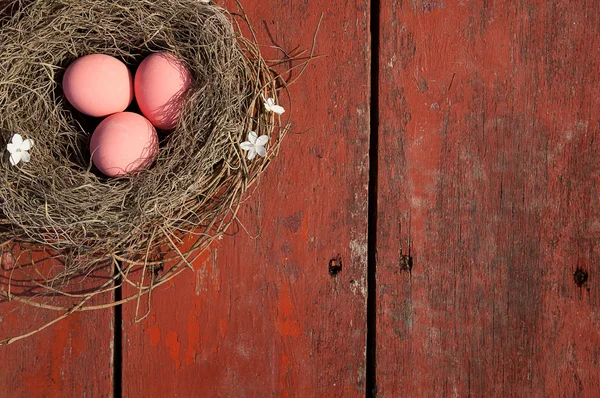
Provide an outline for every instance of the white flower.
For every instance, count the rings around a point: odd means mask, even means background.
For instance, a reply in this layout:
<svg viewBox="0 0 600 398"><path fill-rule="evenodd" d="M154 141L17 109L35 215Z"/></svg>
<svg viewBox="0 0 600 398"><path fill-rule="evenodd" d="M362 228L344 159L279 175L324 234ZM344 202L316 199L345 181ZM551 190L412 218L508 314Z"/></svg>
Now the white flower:
<svg viewBox="0 0 600 398"><path fill-rule="evenodd" d="M284 114L285 110L282 106L278 105L276 105L274 99L272 98L268 98L264 103L264 105L267 111L272 112L273 112L279 115Z"/></svg>
<svg viewBox="0 0 600 398"><path fill-rule="evenodd" d="M30 155L28 151L31 149L34 143L33 140L29 139L24 140L20 134L15 134L12 138L12 142L7 145L7 149L10 154L10 161L11 165L16 165L20 162L26 163L30 161Z"/></svg>
<svg viewBox="0 0 600 398"><path fill-rule="evenodd" d="M251 131L248 136L248 141L240 143L241 149L248 151L247 159L251 160L255 158L257 154L263 157L267 156L265 146L267 143L269 138L265 135L258 137L254 131Z"/></svg>

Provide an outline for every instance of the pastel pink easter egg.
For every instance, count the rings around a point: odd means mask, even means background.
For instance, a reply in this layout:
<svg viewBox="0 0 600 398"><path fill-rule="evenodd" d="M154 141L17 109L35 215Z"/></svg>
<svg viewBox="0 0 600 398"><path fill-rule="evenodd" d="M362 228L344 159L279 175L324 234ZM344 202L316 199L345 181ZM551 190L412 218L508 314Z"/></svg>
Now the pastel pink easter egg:
<svg viewBox="0 0 600 398"><path fill-rule="evenodd" d="M150 166L155 159L158 152L158 137L154 126L145 118L141 115L129 112L123 112L111 115L102 121L95 130L91 138L90 147L93 163L105 176L114 177L136 173Z"/></svg>
<svg viewBox="0 0 600 398"><path fill-rule="evenodd" d="M132 101L134 94L132 73L123 62L111 56L100 54L92 54L80 58L73 62L66 70L63 79L63 91L69 103L81 112L89 116L102 117L115 113L124 111Z"/></svg>
<svg viewBox="0 0 600 398"><path fill-rule="evenodd" d="M136 72L134 86L136 99L140 109L146 118L151 121L154 126L164 130L171 130L176 127L186 91L191 85L191 76L185 65L172 54L164 52L158 52L150 55L143 60Z"/></svg>

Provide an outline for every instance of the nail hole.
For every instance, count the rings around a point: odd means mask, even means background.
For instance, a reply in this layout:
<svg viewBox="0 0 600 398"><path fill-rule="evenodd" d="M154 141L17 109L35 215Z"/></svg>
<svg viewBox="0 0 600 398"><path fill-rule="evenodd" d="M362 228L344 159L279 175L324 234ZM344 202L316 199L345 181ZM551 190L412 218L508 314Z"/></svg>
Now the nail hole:
<svg viewBox="0 0 600 398"><path fill-rule="evenodd" d="M587 282L588 278L588 273L585 271L581 269L577 269L574 273L574 280L575 284L579 287L582 287L583 284Z"/></svg>
<svg viewBox="0 0 600 398"><path fill-rule="evenodd" d="M153 266L151 270L155 278L156 278L159 276L160 272L164 270L164 263L159 264L161 265L157 265Z"/></svg>
<svg viewBox="0 0 600 398"><path fill-rule="evenodd" d="M412 270L413 263L412 256L411 256L405 254L401 254L399 259L400 267L401 271L406 271L410 273Z"/></svg>
<svg viewBox="0 0 600 398"><path fill-rule="evenodd" d="M333 258L329 261L329 264L328 269L329 275L334 276L338 275L342 270L342 261L341 256L338 255L337 257Z"/></svg>

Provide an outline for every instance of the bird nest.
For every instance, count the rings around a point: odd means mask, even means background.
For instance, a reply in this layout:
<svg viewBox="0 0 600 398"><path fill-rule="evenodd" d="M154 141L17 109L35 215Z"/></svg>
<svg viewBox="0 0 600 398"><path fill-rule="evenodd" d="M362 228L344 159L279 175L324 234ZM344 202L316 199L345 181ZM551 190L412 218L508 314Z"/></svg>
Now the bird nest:
<svg viewBox="0 0 600 398"><path fill-rule="evenodd" d="M236 216L243 195L275 156L288 129L276 114L265 109L265 101L270 98L277 102L277 94L288 85L261 55L256 39L242 9L237 15L201 0L35 0L28 3L18 1L7 4L0 17L0 143L4 148L16 134L33 141L29 162L12 166L6 150L0 160L0 237L4 247L26 260L27 267L35 269L41 258L53 260L52 275L28 269L18 259L15 263L35 287L35 293L26 298L10 292L10 279L0 291L3 297L59 312L53 323L75 311L108 307L140 298L182 272L216 239L226 233ZM61 83L66 67L79 57L96 53L111 55L121 60L133 70L148 54L165 50L183 60L192 75L192 86L187 93L176 130L159 136L161 141L157 159L152 167L137 174L116 178L106 178L93 168L89 148L90 136L99 120L86 117L70 106L62 92ZM246 141L250 131L269 137L266 156L249 160L239 143ZM109 277L91 288L77 294L69 292L70 281L106 269L111 270ZM124 283L133 287L133 293L119 300L91 306L89 300L103 294L113 297L112 292ZM49 304L46 297L62 296L74 301L68 305Z"/></svg>

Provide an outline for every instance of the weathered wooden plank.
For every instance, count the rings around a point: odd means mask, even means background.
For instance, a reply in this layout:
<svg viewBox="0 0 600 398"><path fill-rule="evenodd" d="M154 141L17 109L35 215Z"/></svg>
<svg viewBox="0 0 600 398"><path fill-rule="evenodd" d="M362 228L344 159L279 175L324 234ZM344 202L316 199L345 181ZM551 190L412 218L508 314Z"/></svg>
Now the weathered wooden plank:
<svg viewBox="0 0 600 398"><path fill-rule="evenodd" d="M0 369L0 397L18 397L113 396L113 326L114 314L112 308L103 311L78 312L30 337L15 342L7 346L0 346L0 355L2 362ZM37 255L39 274L32 269L29 253L20 253L18 249L4 246L1 253L0 290L13 294L20 298L44 304L71 307L74 301L45 298L38 296L45 291L33 282L44 283L42 276L49 277L56 274L62 266L55 260L39 261L44 255ZM0 340L30 332L57 318L62 312L33 307L14 300L7 303L4 294L0 294ZM67 291L75 294L108 281L105 271L100 270L79 281L72 281ZM15 263L25 266L23 273ZM92 300L89 304L101 304Z"/></svg>
<svg viewBox="0 0 600 398"><path fill-rule="evenodd" d="M538 1L498 2L403 1L381 0L380 108L378 225L377 380L379 396L600 396L600 196L600 101L600 11L593 0L562 2ZM414 264L410 271L403 260L409 249Z"/></svg>
<svg viewBox="0 0 600 398"><path fill-rule="evenodd" d="M266 27L278 45L289 50L297 46L310 47L321 12L326 11L317 44L317 53L328 55L310 65L302 79L292 87L293 106L287 113L295 123L294 130L304 134L287 136L280 155L272 164L240 216L243 224L257 239L242 231L233 237L226 237L189 272L169 285L154 292L150 316L140 324L133 324L135 305L124 306L123 387L125 396L277 396L364 395L365 373L367 203L369 119L369 4L365 1L350 2L333 0L325 8L318 2L246 1L244 5L263 43L270 45ZM329 275L329 261L340 256L343 270L336 276ZM226 4L233 10L234 1Z"/></svg>

